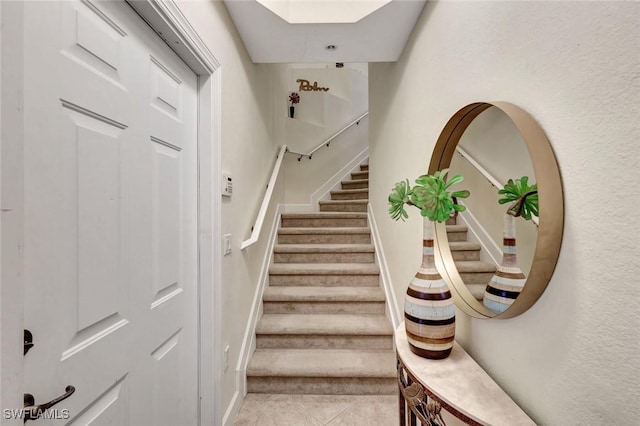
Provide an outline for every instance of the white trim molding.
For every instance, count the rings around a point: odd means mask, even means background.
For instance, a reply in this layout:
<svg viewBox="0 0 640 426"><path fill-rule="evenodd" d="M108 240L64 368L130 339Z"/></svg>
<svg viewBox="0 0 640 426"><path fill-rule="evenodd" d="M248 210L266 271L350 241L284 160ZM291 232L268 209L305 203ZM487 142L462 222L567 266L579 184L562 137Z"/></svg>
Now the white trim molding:
<svg viewBox="0 0 640 426"><path fill-rule="evenodd" d="M263 305L262 303L264 292L269 283L269 268L272 263L274 247L277 237L281 215L284 208L282 204L278 204L272 219L270 226L267 246L265 250L260 273L246 327L236 369L236 389L230 403L226 408L222 424L225 425L231 424L239 412L247 392L247 387L246 372L249 361L256 348L256 328L258 323L262 316L263 310Z"/></svg>
<svg viewBox="0 0 640 426"><path fill-rule="evenodd" d="M255 333L256 327L262 315L262 298L265 290L269 282L269 269L272 262L274 246L277 237L278 225L283 207L279 204L276 209L270 225L268 244L265 250L259 278L254 295L250 313L244 335L243 341L237 366L237 371L244 375L251 356L255 349ZM244 380L246 383L246 375Z"/></svg>
<svg viewBox="0 0 640 426"><path fill-rule="evenodd" d="M210 75L216 72L221 65L214 56L183 14L174 0L125 0L176 53L197 75Z"/></svg>
<svg viewBox="0 0 640 426"><path fill-rule="evenodd" d="M150 0L136 1L126 1L198 76L198 253L199 345L199 410L198 417L200 425L218 425L222 424L221 409L221 381L223 362L221 335L222 319L222 287L221 260L222 256L221 209L221 116L222 112L221 95L221 65L183 14L174 0Z"/></svg>
<svg viewBox="0 0 640 426"><path fill-rule="evenodd" d="M2 326L0 333L0 402L2 409L23 407L22 393L23 369L24 289L23 257L24 237L24 204L23 200L24 184L23 162L24 116L23 100L24 86L24 2L0 2L0 23L2 27L0 34L0 71L1 91L0 124L1 128L0 139L0 179L2 196L1 201L0 224L2 231L0 250L0 322ZM2 424L20 425L24 422L19 419L12 420L2 419Z"/></svg>
<svg viewBox="0 0 640 426"><path fill-rule="evenodd" d="M497 244L477 218L473 214L467 205L467 209L463 212L459 213L458 216L467 227L471 232L473 240L480 244L485 253L495 265L500 265L502 257L502 248ZM461 205L465 204L459 201Z"/></svg>
<svg viewBox="0 0 640 426"><path fill-rule="evenodd" d="M388 314L393 326L394 332L398 328L402 321L402 319L392 283L386 258L373 211L370 203L368 206L368 217L372 238L374 245L376 260L380 270L380 277L386 300L388 310Z"/></svg>
<svg viewBox="0 0 640 426"><path fill-rule="evenodd" d="M285 204L281 205L281 213L307 213L319 211L319 202L322 200L329 200L331 191L340 189L341 182L347 178L350 173L360 170L357 168L368 158L369 150L368 146L357 155L330 178L311 194L309 204Z"/></svg>
<svg viewBox="0 0 640 426"><path fill-rule="evenodd" d="M369 148L367 147L337 172L320 187L311 194L310 204L313 209L317 208L320 200L328 200L330 197L330 191L339 189L342 181L351 173L358 170L359 165L362 164L369 154Z"/></svg>

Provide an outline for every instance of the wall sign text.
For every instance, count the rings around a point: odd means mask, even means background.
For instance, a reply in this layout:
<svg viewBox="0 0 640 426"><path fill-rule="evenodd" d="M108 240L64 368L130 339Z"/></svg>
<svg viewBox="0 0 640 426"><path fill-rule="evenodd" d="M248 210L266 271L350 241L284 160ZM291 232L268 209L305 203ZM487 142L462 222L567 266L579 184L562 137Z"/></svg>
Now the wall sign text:
<svg viewBox="0 0 640 426"><path fill-rule="evenodd" d="M299 91L329 91L330 89L326 87L319 87L317 81L314 81L312 85L308 80L302 79L298 79L295 81L299 83Z"/></svg>

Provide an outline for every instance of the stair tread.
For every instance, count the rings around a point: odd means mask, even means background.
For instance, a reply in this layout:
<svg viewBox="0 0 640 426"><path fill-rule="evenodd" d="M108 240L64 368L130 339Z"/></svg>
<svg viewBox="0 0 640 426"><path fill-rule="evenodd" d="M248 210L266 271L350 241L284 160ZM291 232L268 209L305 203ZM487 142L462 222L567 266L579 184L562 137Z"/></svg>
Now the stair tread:
<svg viewBox="0 0 640 426"><path fill-rule="evenodd" d="M279 234L304 235L305 234L370 234L370 227L286 227L278 229Z"/></svg>
<svg viewBox="0 0 640 426"><path fill-rule="evenodd" d="M453 242L449 242L450 249L453 251L462 251L475 250L479 250L481 249L481 245L479 243L463 241L456 242L452 241Z"/></svg>
<svg viewBox="0 0 640 426"><path fill-rule="evenodd" d="M364 349L349 350L345 349L256 349L247 368L247 376L255 377L259 376L266 377L280 376L289 377L344 377L348 378L361 377L373 377L396 378L396 358L394 350Z"/></svg>
<svg viewBox="0 0 640 426"><path fill-rule="evenodd" d="M335 190L331 191L331 194L351 194L366 193L370 192L368 188L361 188L359 189L351 189ZM353 181L349 181L347 182L351 182Z"/></svg>
<svg viewBox="0 0 640 426"><path fill-rule="evenodd" d="M364 183L369 181L369 179L367 178L365 179L353 179L342 181L342 183Z"/></svg>
<svg viewBox="0 0 640 426"><path fill-rule="evenodd" d="M287 287L281 286L267 288L262 299L266 302L274 302L289 301L294 302L298 301L309 302L321 301L360 302L385 302L385 295L381 288L377 287L337 287L289 286Z"/></svg>
<svg viewBox="0 0 640 426"><path fill-rule="evenodd" d="M357 315L349 314L281 314L264 314L256 327L256 334L272 334L295 335L305 334L318 335L356 335L361 336L392 335L393 329L386 316L382 314Z"/></svg>
<svg viewBox="0 0 640 426"><path fill-rule="evenodd" d="M333 205L352 204L366 204L370 201L367 199L361 200L355 199L353 200L332 200L320 201L319 204L322 205Z"/></svg>
<svg viewBox="0 0 640 426"><path fill-rule="evenodd" d="M468 227L465 225L446 225L447 232L463 232L468 231Z"/></svg>
<svg viewBox="0 0 640 426"><path fill-rule="evenodd" d="M304 275L321 274L347 275L360 274L368 275L375 274L379 274L379 269L377 265L373 263L312 263L274 263L270 268L269 273L273 275L304 274Z"/></svg>
<svg viewBox="0 0 640 426"><path fill-rule="evenodd" d="M316 218L367 218L367 213L363 212L314 212L312 213L286 213L282 214L282 218L285 219L293 218L297 219Z"/></svg>
<svg viewBox="0 0 640 426"><path fill-rule="evenodd" d="M371 244L276 244L274 247L274 253L374 253L374 246Z"/></svg>
<svg viewBox="0 0 640 426"><path fill-rule="evenodd" d="M496 266L491 263L480 261L455 261L455 265L460 273L479 272L496 272Z"/></svg>

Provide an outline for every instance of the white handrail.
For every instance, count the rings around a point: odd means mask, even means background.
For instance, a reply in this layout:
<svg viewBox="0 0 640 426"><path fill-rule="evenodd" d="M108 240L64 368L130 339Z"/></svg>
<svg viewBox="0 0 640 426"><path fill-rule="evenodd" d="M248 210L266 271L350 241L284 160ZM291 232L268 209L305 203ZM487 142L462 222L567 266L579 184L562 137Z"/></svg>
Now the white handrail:
<svg viewBox="0 0 640 426"><path fill-rule="evenodd" d="M497 189L502 189L504 186L504 184L500 183L496 178L474 159L473 159L469 153L459 146L456 146L456 151L463 157L485 177L489 182L493 186ZM532 221L537 227L539 224L539 219L536 217L532 217Z"/></svg>
<svg viewBox="0 0 640 426"><path fill-rule="evenodd" d="M501 183L482 166L474 159L473 159L469 153L459 146L456 146L456 151L463 157L481 173L496 189L502 189L505 185Z"/></svg>
<svg viewBox="0 0 640 426"><path fill-rule="evenodd" d="M257 218L250 237L241 244L241 250L243 250L257 242L258 240L271 199L277 181L284 155L287 151L287 146L283 145L280 149L262 202Z"/></svg>
<svg viewBox="0 0 640 426"><path fill-rule="evenodd" d="M304 157L312 158L313 154L324 146L328 146L332 141L354 125L359 124L360 121L370 113L367 111L353 121L321 143L308 153L302 153L294 151L287 151L288 153L300 156L299 157L298 160L299 161Z"/></svg>

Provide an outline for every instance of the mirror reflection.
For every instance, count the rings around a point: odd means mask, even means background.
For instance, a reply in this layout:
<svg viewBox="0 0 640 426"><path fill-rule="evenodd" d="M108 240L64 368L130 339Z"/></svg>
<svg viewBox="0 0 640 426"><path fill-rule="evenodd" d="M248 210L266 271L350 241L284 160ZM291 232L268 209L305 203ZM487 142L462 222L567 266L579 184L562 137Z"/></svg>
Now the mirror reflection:
<svg viewBox="0 0 640 426"><path fill-rule="evenodd" d="M530 272L534 257L538 230L537 190L534 170L526 144L512 120L500 108L490 107L478 115L463 133L453 155L450 166L450 175L463 174L464 186L472 192L469 198L461 201L467 208L457 216L447 228L450 248L460 277L473 296L488 309L497 314L504 312L520 294Z"/></svg>
<svg viewBox="0 0 640 426"><path fill-rule="evenodd" d="M468 213L455 218L456 224L435 223L436 236L434 240L437 267L448 284L457 307L468 315L479 318L512 318L525 312L536 302L547 286L553 274L560 251L564 224L564 204L560 171L551 146L542 129L527 112L515 105L505 102L476 102L461 108L449 119L438 138L430 160L429 173L449 168L451 173L465 175L463 186L471 191L471 197L463 201L468 209ZM506 184L507 190L499 195L498 190ZM487 293L492 294L491 301L487 302ZM514 211L514 216L507 215L506 211Z"/></svg>

